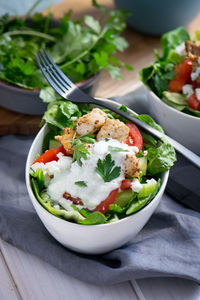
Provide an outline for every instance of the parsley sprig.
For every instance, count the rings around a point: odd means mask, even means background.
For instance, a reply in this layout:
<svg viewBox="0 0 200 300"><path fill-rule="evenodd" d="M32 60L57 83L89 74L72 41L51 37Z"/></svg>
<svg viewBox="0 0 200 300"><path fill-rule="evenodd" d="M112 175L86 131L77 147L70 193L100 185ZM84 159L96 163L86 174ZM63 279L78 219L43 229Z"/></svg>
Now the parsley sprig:
<svg viewBox="0 0 200 300"><path fill-rule="evenodd" d="M87 185L85 182L85 181L76 181L75 184L76 185L83 188L88 186Z"/></svg>
<svg viewBox="0 0 200 300"><path fill-rule="evenodd" d="M121 167L118 166L114 167L116 161L112 160L111 154L107 154L104 160L98 159L96 170L97 173L101 176L104 181L105 182L109 182L118 177L119 177L121 171Z"/></svg>
<svg viewBox="0 0 200 300"><path fill-rule="evenodd" d="M95 141L94 137L92 135L88 136L89 135L84 135L77 137L76 134L75 134L71 142L72 145L74 150L73 157L73 162L76 161L77 161L78 165L81 166L82 166L82 162L81 159L82 159L86 160L89 153L89 152L86 147L85 143L89 144L93 144Z"/></svg>

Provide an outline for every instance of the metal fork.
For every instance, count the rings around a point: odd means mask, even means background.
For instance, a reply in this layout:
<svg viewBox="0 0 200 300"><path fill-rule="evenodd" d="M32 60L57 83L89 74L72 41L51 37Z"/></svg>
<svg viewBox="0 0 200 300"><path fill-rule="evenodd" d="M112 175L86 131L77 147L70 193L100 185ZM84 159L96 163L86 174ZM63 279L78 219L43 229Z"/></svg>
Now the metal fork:
<svg viewBox="0 0 200 300"><path fill-rule="evenodd" d="M149 125L136 118L137 114L134 116L130 115L123 111L122 111L108 103L100 100L95 99L91 97L83 92L62 72L49 56L43 48L43 51L39 50L35 56L37 62L44 76L49 83L58 94L62 97L75 103L88 103L97 105L108 109L116 113L130 121L134 123L151 134L155 137L159 139L166 138L174 147L177 151L183 155L190 161L195 165L200 168L200 157L184 146L168 136L158 131Z"/></svg>

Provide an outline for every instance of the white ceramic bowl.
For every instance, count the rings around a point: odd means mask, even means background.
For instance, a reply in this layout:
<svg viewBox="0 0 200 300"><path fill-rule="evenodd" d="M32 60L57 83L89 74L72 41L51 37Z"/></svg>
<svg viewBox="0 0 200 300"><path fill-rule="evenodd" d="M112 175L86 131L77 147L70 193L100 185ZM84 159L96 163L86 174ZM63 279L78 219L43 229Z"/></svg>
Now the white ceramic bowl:
<svg viewBox="0 0 200 300"><path fill-rule="evenodd" d="M150 113L153 117L163 128L168 135L199 155L200 155L200 118L181 112L166 104L153 92L146 87L145 86L148 101L149 105L149 109Z"/></svg>
<svg viewBox="0 0 200 300"><path fill-rule="evenodd" d="M168 178L169 172L162 173L162 185L156 197L145 207L143 209L132 215L113 223L97 225L81 225L63 220L51 214L40 205L33 193L30 182L29 171L30 167L34 160L36 154L41 153L42 143L44 137L48 130L48 126L44 126L40 131L36 137L29 152L26 165L26 183L29 195L39 217L48 231L49 231L52 236L63 245L75 251L88 254L98 254L107 252L117 248L134 238L147 222L155 210L161 199L165 189ZM113 101L102 99L117 107L120 104ZM133 113L130 109L129 111Z"/></svg>

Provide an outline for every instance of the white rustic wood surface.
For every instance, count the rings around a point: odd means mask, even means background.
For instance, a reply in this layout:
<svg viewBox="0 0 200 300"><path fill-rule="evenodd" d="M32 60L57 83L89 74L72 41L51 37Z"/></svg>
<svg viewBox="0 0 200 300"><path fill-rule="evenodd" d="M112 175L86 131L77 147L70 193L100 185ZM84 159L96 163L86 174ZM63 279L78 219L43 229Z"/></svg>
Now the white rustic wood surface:
<svg viewBox="0 0 200 300"><path fill-rule="evenodd" d="M1 240L0 241L0 300L13 300L17 299L30 300L61 300L65 299L84 300L200 300L200 286L193 282L186 280L175 278L155 278L126 282L114 285L106 286L101 286L85 283L66 275L55 268L39 259L16 248Z"/></svg>

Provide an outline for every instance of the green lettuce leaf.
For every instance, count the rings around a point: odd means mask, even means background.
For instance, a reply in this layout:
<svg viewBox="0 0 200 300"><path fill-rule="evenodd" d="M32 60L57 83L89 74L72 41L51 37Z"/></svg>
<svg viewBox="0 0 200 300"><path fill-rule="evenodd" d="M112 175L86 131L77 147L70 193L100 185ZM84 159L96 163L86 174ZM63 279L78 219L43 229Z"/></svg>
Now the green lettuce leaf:
<svg viewBox="0 0 200 300"><path fill-rule="evenodd" d="M148 175L152 175L159 174L159 173L167 171L170 167L172 167L174 163L176 160L176 154L174 149L172 145L166 142L167 143L159 143L159 146L155 148L151 147L148 148L147 161L148 159L147 169L147 173Z"/></svg>
<svg viewBox="0 0 200 300"><path fill-rule="evenodd" d="M106 218L102 213L95 211L97 212L94 212L90 214L83 220L78 221L79 224L86 225L91 225L104 224L106 222Z"/></svg>
<svg viewBox="0 0 200 300"><path fill-rule="evenodd" d="M161 44L163 55L163 56L165 59L168 55L171 49L175 49L177 46L181 44L187 40L190 40L190 37L187 31L183 27L179 27L175 29L164 34L161 39Z"/></svg>

